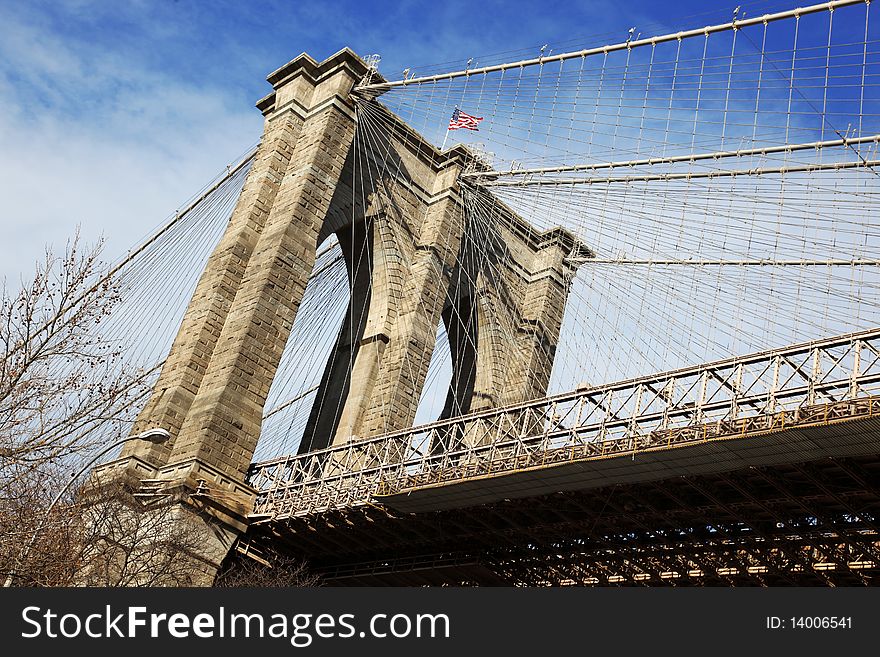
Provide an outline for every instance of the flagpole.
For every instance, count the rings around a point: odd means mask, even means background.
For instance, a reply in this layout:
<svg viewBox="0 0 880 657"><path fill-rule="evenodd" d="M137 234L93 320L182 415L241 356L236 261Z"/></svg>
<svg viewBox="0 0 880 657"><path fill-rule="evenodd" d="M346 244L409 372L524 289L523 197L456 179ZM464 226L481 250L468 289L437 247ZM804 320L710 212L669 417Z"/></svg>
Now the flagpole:
<svg viewBox="0 0 880 657"><path fill-rule="evenodd" d="M452 123L458 119L458 113L459 111L457 106L456 106L453 113L452 118L447 125L447 130L445 134L443 142L441 146L440 151L442 152L445 148L450 130L452 126Z"/></svg>
<svg viewBox="0 0 880 657"><path fill-rule="evenodd" d="M442 152L445 148L445 147L448 137L450 131L448 127L440 150Z"/></svg>

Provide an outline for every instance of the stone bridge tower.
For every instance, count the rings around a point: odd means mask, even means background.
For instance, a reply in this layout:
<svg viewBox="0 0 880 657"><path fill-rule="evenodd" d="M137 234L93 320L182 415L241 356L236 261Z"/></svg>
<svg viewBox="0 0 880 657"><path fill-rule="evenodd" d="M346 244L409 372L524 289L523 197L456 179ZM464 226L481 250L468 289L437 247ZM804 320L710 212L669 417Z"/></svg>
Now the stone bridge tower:
<svg viewBox="0 0 880 657"><path fill-rule="evenodd" d="M123 480L168 494L179 508L180 520L205 529L205 550L192 556L199 568L194 584L210 584L237 536L245 530L254 494L244 480L259 438L265 402L313 266L318 245L335 233L344 255L352 295L343 329L325 369L317 398L338 400L332 404L314 404L300 450L308 451L412 425L440 323L445 322L453 353L453 378L443 415L450 416L545 395L573 269L565 260L579 245L562 229L539 232L484 191L460 184L459 173L474 159L463 146L442 153L372 100L358 99L352 91L369 70L350 50L343 50L319 64L304 53L267 77L275 90L256 105L266 117L263 137L226 232L207 263L155 388L132 432L165 427L173 438L161 445L130 441L118 459L99 469L98 480ZM357 163L353 145L358 124L357 102L370 102L385 118L379 139L383 152L360 153L372 163L363 194L351 188ZM478 226L463 208L466 194L478 195L493 208L491 225ZM493 254L491 277L473 255L476 247Z"/></svg>

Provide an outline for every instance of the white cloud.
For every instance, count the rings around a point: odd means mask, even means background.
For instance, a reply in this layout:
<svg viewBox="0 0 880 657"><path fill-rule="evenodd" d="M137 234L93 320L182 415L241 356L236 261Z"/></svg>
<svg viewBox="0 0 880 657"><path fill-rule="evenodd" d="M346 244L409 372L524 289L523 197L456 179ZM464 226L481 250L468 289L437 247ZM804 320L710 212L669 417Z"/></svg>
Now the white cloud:
<svg viewBox="0 0 880 657"><path fill-rule="evenodd" d="M231 99L236 90L224 89L222 80L206 80L196 87L148 65L146 58L121 61L118 50L79 42L53 31L37 19L5 15L0 30L0 150L0 220L5 238L0 243L0 275L15 283L23 272L26 277L46 242L62 246L80 223L85 237L91 241L103 234L108 239L106 257L113 260L154 228L219 171L258 139L262 123L258 110Z"/></svg>

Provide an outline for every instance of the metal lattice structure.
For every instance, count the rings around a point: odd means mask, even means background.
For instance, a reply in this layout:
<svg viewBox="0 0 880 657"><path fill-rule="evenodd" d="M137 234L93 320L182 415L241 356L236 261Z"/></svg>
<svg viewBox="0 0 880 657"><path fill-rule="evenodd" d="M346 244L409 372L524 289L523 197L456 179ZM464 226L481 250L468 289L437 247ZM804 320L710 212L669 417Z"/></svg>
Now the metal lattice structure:
<svg viewBox="0 0 880 657"><path fill-rule="evenodd" d="M631 457L633 465L645 454L767 435L774 432L876 417L880 406L880 329L613 384L413 428L312 453L257 463L252 467L248 481L259 491L255 511L258 516L277 519L372 503L376 495L400 495L402 506L414 489L531 471L533 482L511 487L504 495L526 495L541 491L540 471L575 462ZM781 442L782 453L765 452L755 462L756 466L794 457L798 449L804 459L819 457L801 444ZM607 466L605 475L594 475L597 483L607 483L624 474ZM678 458L682 475L696 472L684 455ZM673 474L648 471L637 475L645 479ZM720 470L732 465L719 457L711 466Z"/></svg>
<svg viewBox="0 0 880 657"><path fill-rule="evenodd" d="M309 556L331 583L418 585L442 584L565 585L847 585L871 583L880 563L876 454L880 448L880 330L874 330L575 392L529 404L422 426L370 441L253 465L249 479L258 491L254 530L242 550L272 542ZM437 454L436 444L450 446Z"/></svg>

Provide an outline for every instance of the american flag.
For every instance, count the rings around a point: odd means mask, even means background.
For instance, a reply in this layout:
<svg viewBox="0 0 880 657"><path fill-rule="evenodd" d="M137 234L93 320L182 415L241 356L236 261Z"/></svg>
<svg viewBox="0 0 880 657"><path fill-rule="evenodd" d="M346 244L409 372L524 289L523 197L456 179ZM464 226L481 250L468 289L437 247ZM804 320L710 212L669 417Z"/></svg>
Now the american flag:
<svg viewBox="0 0 880 657"><path fill-rule="evenodd" d="M481 117L476 117L465 113L461 111L456 107L448 126L448 130L453 130L462 128L472 130L478 130L477 124L484 119Z"/></svg>

